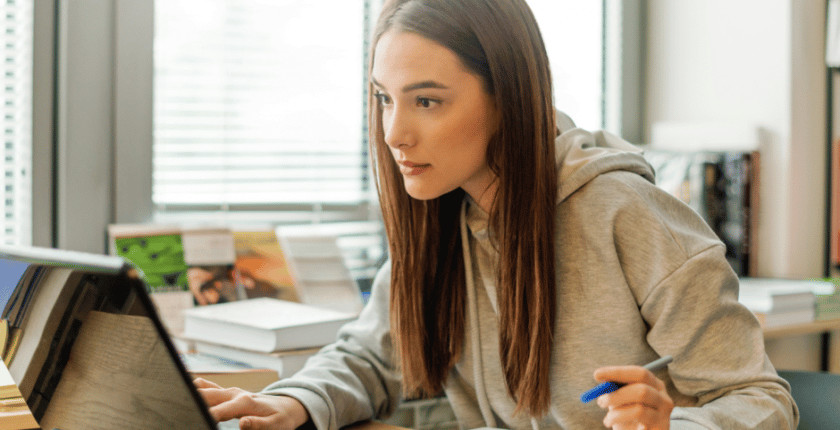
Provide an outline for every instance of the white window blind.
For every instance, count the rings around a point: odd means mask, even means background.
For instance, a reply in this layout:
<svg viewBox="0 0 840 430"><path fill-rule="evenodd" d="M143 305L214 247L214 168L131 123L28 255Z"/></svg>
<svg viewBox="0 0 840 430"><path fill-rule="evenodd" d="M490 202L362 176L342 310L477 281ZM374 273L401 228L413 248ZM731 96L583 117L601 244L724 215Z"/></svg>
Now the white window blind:
<svg viewBox="0 0 840 430"><path fill-rule="evenodd" d="M376 18L369 0L327 0L317 3L288 0L160 0L155 4L155 77L153 198L158 220L181 211L259 211L265 213L288 210L321 212L331 205L345 211L372 198L366 169L364 99L366 38L364 32ZM529 0L545 37L554 76L555 103L581 126L593 129L602 127L603 73L603 2L572 3L549 0ZM366 211L356 209L351 219L368 216Z"/></svg>
<svg viewBox="0 0 840 430"><path fill-rule="evenodd" d="M325 0L318 2L294 0L160 0L155 2L154 89L153 202L156 222L219 223L267 222L278 224L376 220L378 215L372 181L368 179L365 100L367 42L381 2L377 0ZM555 103L585 128L602 127L603 1L578 3L549 0L529 0L543 32L554 74ZM362 274L356 278L369 278L385 252L379 223L375 229L349 223L342 242L351 271Z"/></svg>
<svg viewBox="0 0 840 430"><path fill-rule="evenodd" d="M286 205L350 205L366 202L370 195L366 182L366 156L363 149L364 2L360 0L336 0L313 3L294 0L162 0L155 3L153 202L159 212L188 209L226 210L233 208L280 210Z"/></svg>
<svg viewBox="0 0 840 430"><path fill-rule="evenodd" d="M31 176L32 156L32 81L33 5L31 0L3 0L3 43L4 49L3 86L3 220L0 235L4 244L17 245L32 245L32 180Z"/></svg>

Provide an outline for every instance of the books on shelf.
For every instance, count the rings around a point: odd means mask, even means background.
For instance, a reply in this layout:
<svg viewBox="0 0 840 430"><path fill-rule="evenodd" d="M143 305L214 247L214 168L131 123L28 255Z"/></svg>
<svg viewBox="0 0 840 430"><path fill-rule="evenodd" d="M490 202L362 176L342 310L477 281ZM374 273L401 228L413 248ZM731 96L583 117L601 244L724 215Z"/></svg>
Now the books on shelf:
<svg viewBox="0 0 840 430"><path fill-rule="evenodd" d="M39 427L20 390L2 360L0 360L0 428L13 430L22 429L35 429Z"/></svg>
<svg viewBox="0 0 840 430"><path fill-rule="evenodd" d="M184 227L170 225L114 224L108 227L112 253L121 256L134 265L146 283L169 331L174 334L184 331L183 311L191 307L265 297L299 302L302 296L287 255L273 228L237 229L216 226ZM304 255L320 252L331 256L331 261L310 259L316 266L302 270L307 286L312 283L308 274L313 271L322 277L314 283L326 286L306 295L310 304L331 308L360 310L361 295L352 279L341 279L340 288L328 288L337 283L336 264L344 268L340 253L336 258L334 251L335 243L314 241ZM332 306L337 300L342 306Z"/></svg>
<svg viewBox="0 0 840 430"><path fill-rule="evenodd" d="M338 329L346 323L355 319L356 315L272 298L258 298L247 300L192 308L184 311L185 322L183 336L191 339L265 352L306 348L322 346L334 341Z"/></svg>
<svg viewBox="0 0 840 430"><path fill-rule="evenodd" d="M346 266L344 257L338 245L338 236L316 224L312 226L294 226L284 227L279 230L279 237L284 249L288 252L290 269L299 286L300 302L327 309L358 315L364 305L359 287Z"/></svg>
<svg viewBox="0 0 840 430"><path fill-rule="evenodd" d="M679 137L687 134L683 127L658 125L657 139L665 139L671 146L662 143L645 149L644 156L655 170L656 184L688 205L702 217L726 246L726 257L735 272L740 276L747 276L754 272L757 260L755 243L757 235L754 212L758 205L758 198L760 155L758 151L750 150L729 151L701 149L694 151L678 150L673 148L673 141L682 142ZM732 132L742 140L748 139L750 134L748 127L739 133ZM728 134L721 131L719 136L709 136L720 140Z"/></svg>
<svg viewBox="0 0 840 430"><path fill-rule="evenodd" d="M830 149L830 156L832 160L832 166L830 174L830 187L829 192L831 193L830 204L830 217L828 226L830 246L828 257L832 263L834 270L834 274L840 267L840 139L835 139L832 143ZM838 19L840 19L840 11L838 11Z"/></svg>
<svg viewBox="0 0 840 430"><path fill-rule="evenodd" d="M288 259L280 243L276 234L273 230L233 230L234 247L236 256L235 265L238 272L243 278L246 286L245 291L248 298L267 297L272 297L283 300L299 302L298 287L291 272Z"/></svg>
<svg viewBox="0 0 840 430"><path fill-rule="evenodd" d="M338 246L338 236L320 226L294 226L281 228L283 235L279 236L274 229L234 229L210 226L185 228L177 226L156 225L113 224L108 227L112 253L123 257L136 267L152 293L178 291L191 291L196 305L202 305L265 297L301 302L317 307L358 314L363 306L362 295L356 282L347 267L345 257Z"/></svg>
<svg viewBox="0 0 840 430"><path fill-rule="evenodd" d="M184 259L184 249L180 230L177 226L159 225L113 224L108 227L111 245L113 253L126 259L136 267L141 277L150 289L151 293L162 291L189 291L187 283L187 266Z"/></svg>
<svg viewBox="0 0 840 430"><path fill-rule="evenodd" d="M836 319L840 318L840 292L836 291L830 294L817 294L815 304L815 320L818 321ZM834 283L835 287L840 283L840 278L824 278L823 281Z"/></svg>
<svg viewBox="0 0 840 430"><path fill-rule="evenodd" d="M304 366L307 360L319 351L321 347L308 348L271 352L267 353L243 348L239 348L202 341L194 341L194 345L197 352L208 356L218 357L240 363L244 363L254 368L261 368L270 369L278 374L280 378L290 377Z"/></svg>
<svg viewBox="0 0 840 430"><path fill-rule="evenodd" d="M764 327L769 328L787 325L810 323L816 320L817 296L831 295L835 293L834 283L816 280L799 280L768 278L740 278L739 302L755 313Z"/></svg>
<svg viewBox="0 0 840 430"><path fill-rule="evenodd" d="M235 282L234 269L235 257L232 232L228 229L209 227L205 228L196 228L182 229L181 233L184 252L184 260L187 266L187 279L189 288L195 298L196 304L203 305L228 302L245 298L240 283Z"/></svg>
<svg viewBox="0 0 840 430"><path fill-rule="evenodd" d="M765 328L773 328L801 324L806 324L815 321L815 312L814 308L809 308L805 309L799 309L779 311L775 311L770 313L754 312L761 326Z"/></svg>
<svg viewBox="0 0 840 430"><path fill-rule="evenodd" d="M194 298L190 291L183 239L180 227L170 225L128 224L113 224L108 226L111 253L122 257L134 266L145 283L167 329L175 334L183 329L182 310L193 306Z"/></svg>

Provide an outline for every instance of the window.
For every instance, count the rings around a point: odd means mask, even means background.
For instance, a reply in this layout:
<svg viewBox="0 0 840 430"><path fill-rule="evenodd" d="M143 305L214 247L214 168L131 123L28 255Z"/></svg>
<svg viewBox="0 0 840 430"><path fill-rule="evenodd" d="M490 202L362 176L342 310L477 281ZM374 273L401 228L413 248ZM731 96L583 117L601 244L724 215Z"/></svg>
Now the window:
<svg viewBox="0 0 840 430"><path fill-rule="evenodd" d="M160 218L168 212L200 210L209 211L249 211L324 212L327 207L351 214L370 199L363 131L365 9L369 6L362 0L329 1L326 14L323 2L314 8L312 2L265 0L168 0L156 2L154 51L155 73L153 202Z"/></svg>
<svg viewBox="0 0 840 430"><path fill-rule="evenodd" d="M4 62L3 67L3 180L3 216L0 231L0 238L4 244L15 245L30 245L32 241L32 180L31 176L32 156L32 46L33 24L32 13L33 5L31 0L4 0L2 9Z"/></svg>
<svg viewBox="0 0 840 430"><path fill-rule="evenodd" d="M277 225L345 221L341 243L350 270L359 281L372 278L384 255L380 224L367 222L379 216L369 203L375 199L368 172L365 115L366 20L371 10L370 0L341 0L315 4L293 0L163 0L155 3L153 181L152 198L157 222L209 222L229 224L258 221Z"/></svg>
<svg viewBox="0 0 840 430"><path fill-rule="evenodd" d="M551 67L555 106L570 116L580 128L592 130L604 128L604 114L602 106L603 94L603 53L604 3L600 1L585 1L527 0L537 20L545 43Z"/></svg>
<svg viewBox="0 0 840 430"><path fill-rule="evenodd" d="M279 221L295 222L288 212L303 214L299 221L341 219L332 214L343 212L346 219L367 219L366 203L372 196L367 170L365 107L366 28L374 18L368 0L337 0L314 7L311 2L254 0L168 0L155 3L155 77L153 201L158 219L170 219L179 212L226 212L228 217L244 212L272 213ZM581 126L589 129L602 128L602 2L556 2L549 0L529 0L544 34L554 74L555 102Z"/></svg>
<svg viewBox="0 0 840 430"><path fill-rule="evenodd" d="M369 221L361 239L347 240L365 256L347 258L368 270L385 254L380 228L371 229L379 215L368 165L365 95L368 36L379 9L378 0L334 0L314 3L295 0L162 0L155 2L154 79L154 127L152 199L156 223L204 222L232 224L257 221L276 225L344 221ZM558 2L551 0L528 0L543 31L554 76L555 103L583 128L603 128L603 40L604 2Z"/></svg>

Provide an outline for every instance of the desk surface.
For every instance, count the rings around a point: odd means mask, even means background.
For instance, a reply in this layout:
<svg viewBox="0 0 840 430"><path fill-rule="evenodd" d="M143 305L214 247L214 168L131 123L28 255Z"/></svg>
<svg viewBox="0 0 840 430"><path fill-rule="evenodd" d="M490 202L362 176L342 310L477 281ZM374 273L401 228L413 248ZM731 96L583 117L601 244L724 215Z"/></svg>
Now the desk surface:
<svg viewBox="0 0 840 430"><path fill-rule="evenodd" d="M814 333L828 332L840 330L840 319L832 319L830 320L818 321L802 324L788 325L777 327L763 329L765 339L770 339Z"/></svg>
<svg viewBox="0 0 840 430"><path fill-rule="evenodd" d="M351 426L343 428L345 430L410 430L408 429L387 424L384 423L371 421L372 422L366 422L355 424Z"/></svg>

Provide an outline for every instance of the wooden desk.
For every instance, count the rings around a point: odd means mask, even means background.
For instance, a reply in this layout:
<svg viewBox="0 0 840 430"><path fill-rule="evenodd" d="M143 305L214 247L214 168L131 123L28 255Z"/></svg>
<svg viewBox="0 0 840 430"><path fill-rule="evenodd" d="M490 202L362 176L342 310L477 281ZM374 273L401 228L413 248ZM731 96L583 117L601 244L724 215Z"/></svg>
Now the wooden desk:
<svg viewBox="0 0 840 430"><path fill-rule="evenodd" d="M840 319L831 319L833 320L817 321L804 324L788 325L779 327L767 328L763 329L765 339L770 339L793 336L816 333L822 333L840 330Z"/></svg>
<svg viewBox="0 0 840 430"><path fill-rule="evenodd" d="M344 427L343 430L410 430L405 428L391 425L379 422L371 421L369 422L358 423L348 427Z"/></svg>
<svg viewBox="0 0 840 430"><path fill-rule="evenodd" d="M765 340L776 339L813 334L822 334L822 353L823 361L821 370L836 373L840 373L840 319L831 319L833 320L816 321L809 323L783 326L763 329Z"/></svg>

